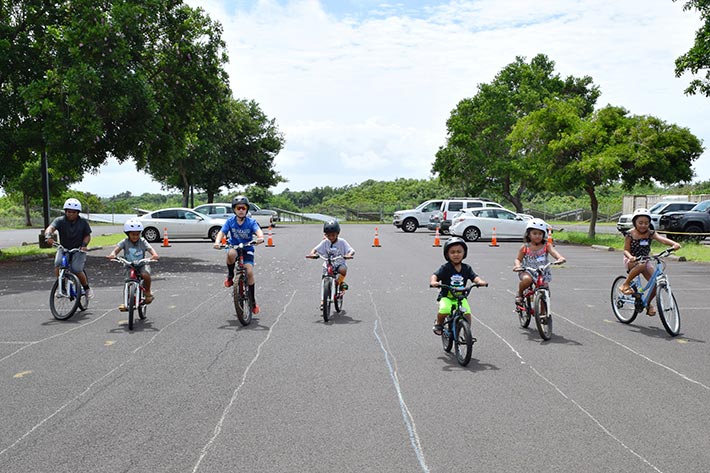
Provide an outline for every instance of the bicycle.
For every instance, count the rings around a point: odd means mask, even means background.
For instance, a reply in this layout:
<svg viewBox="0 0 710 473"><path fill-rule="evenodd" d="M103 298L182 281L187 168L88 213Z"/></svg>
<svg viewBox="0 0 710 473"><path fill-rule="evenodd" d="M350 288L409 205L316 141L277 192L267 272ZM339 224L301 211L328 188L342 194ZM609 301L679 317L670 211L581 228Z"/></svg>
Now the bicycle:
<svg viewBox="0 0 710 473"><path fill-rule="evenodd" d="M233 289L233 298L236 314L239 321L244 327L251 323L253 314L252 311L250 290L247 279L247 273L244 261L244 248L261 242L262 240L256 239L246 243L220 245L220 248L235 249L237 253L237 257L235 267L235 279Z"/></svg>
<svg viewBox="0 0 710 473"><path fill-rule="evenodd" d="M529 326L532 317L534 317L538 331L544 340L550 340L552 336L552 331L553 325L552 312L550 308L551 298L549 287L544 281L544 271L551 266L562 264L554 261L545 264L536 268L532 267L525 267L515 268L514 271L518 272L522 272L526 271L530 272L533 278L533 283L523 292L521 305L516 302L516 310L521 327L526 328Z"/></svg>
<svg viewBox="0 0 710 473"><path fill-rule="evenodd" d="M71 270L70 260L72 255L77 252L82 251L78 248L68 250L58 243L54 243L53 246L63 251L62 259L59 269L59 274L52 287L50 294L50 309L55 319L60 320L67 320L78 310L85 311L88 307L88 298L82 286L78 277Z"/></svg>
<svg viewBox="0 0 710 473"><path fill-rule="evenodd" d="M149 258L145 258L134 262L129 261L122 257L118 256L112 260L120 263L126 268L130 269L129 276L124 280L123 295L123 303L120 311L128 311L128 326L129 330L133 330L134 326L134 314L137 309L139 319L144 320L147 316L147 305L145 301L145 296L144 281L139 270L139 266L143 264L156 261Z"/></svg>
<svg viewBox="0 0 710 473"><path fill-rule="evenodd" d="M462 301L467 298L471 290L476 287L487 287L489 284L474 284L463 288L442 284L429 286L433 288L441 288L448 289L454 297L456 302L452 306L452 311L444 320L441 336L442 345L445 352L450 353L453 346L455 349L455 355L458 363L462 366L466 366L470 361L472 354L473 344L478 340L473 337L470 324L466 317L463 308Z"/></svg>
<svg viewBox="0 0 710 473"><path fill-rule="evenodd" d="M613 282L611 290L611 302L613 311L617 319L622 323L629 324L633 322L638 314L648 307L650 299L655 288L657 292L656 302L659 316L666 331L672 336L677 336L680 332L680 315L676 300L672 292L670 283L665 272L666 263L663 259L675 251L671 248L665 250L659 254L641 258L637 260L644 264L649 261L656 261L655 269L651 277L644 286L639 275L631 282L630 287L633 292L629 294L622 293L621 286L626 281L626 276L619 276Z"/></svg>
<svg viewBox="0 0 710 473"><path fill-rule="evenodd" d="M322 316L325 323L329 321L332 304L336 312L339 314L343 306L343 299L345 291L342 288L342 284L337 284L337 275L334 269L334 262L340 259L352 259L354 256L345 256L341 255L333 256L329 254L327 257L319 254L314 255L306 255L306 259L325 259L326 265L323 272L321 286L321 292Z"/></svg>

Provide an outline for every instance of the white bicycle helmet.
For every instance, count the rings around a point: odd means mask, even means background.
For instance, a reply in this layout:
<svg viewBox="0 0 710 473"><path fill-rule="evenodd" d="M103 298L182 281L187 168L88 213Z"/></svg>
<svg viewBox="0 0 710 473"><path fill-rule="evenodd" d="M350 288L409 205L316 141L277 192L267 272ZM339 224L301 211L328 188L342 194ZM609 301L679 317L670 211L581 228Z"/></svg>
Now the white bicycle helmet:
<svg viewBox="0 0 710 473"><path fill-rule="evenodd" d="M538 230L543 232L543 240L547 238L548 230L548 224L543 220L539 218L534 218L529 220L526 226L525 232L525 236L529 235L529 231L533 229Z"/></svg>
<svg viewBox="0 0 710 473"><path fill-rule="evenodd" d="M638 208L633 212L631 222L632 220L632 224L634 224L636 219L641 216L644 216L651 220L651 215L648 209L644 208Z"/></svg>
<svg viewBox="0 0 710 473"><path fill-rule="evenodd" d="M128 220L124 223L124 233L127 233L133 231L137 231L142 232L143 228L143 225L141 221L137 219L133 218Z"/></svg>
<svg viewBox="0 0 710 473"><path fill-rule="evenodd" d="M68 198L65 202L63 206L64 211L65 210L75 210L79 212L83 211L82 210L82 206L81 203L78 199L74 198Z"/></svg>

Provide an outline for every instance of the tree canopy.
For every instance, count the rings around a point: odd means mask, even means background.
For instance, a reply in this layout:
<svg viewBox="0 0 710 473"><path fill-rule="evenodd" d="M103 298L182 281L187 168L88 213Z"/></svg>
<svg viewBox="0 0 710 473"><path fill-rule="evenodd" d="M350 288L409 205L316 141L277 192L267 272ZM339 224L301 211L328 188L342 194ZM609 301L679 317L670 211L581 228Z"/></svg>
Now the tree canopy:
<svg viewBox="0 0 710 473"><path fill-rule="evenodd" d="M698 11L703 22L701 28L696 32L695 41L690 50L676 59L675 64L675 73L678 78L686 72L696 75L704 70L704 77L692 79L684 93L691 95L700 94L710 97L710 0L686 0L683 7L685 11L694 9Z"/></svg>

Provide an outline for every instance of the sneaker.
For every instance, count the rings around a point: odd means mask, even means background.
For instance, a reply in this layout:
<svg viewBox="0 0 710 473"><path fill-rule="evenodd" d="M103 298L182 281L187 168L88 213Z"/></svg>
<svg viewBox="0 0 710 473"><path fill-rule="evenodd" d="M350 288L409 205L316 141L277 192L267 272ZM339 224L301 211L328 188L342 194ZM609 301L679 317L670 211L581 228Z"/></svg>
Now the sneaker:
<svg viewBox="0 0 710 473"><path fill-rule="evenodd" d="M94 298L94 294L92 289L91 288L87 288L85 291L85 294L88 299L92 299Z"/></svg>
<svg viewBox="0 0 710 473"><path fill-rule="evenodd" d="M224 287L226 287L228 288L233 286L234 284L233 278L227 278L224 282Z"/></svg>
<svg viewBox="0 0 710 473"><path fill-rule="evenodd" d="M259 306L256 304L255 303L252 307L252 314L257 315L255 314L259 314L260 310Z"/></svg>
<svg viewBox="0 0 710 473"><path fill-rule="evenodd" d="M126 304L120 304L118 307L119 311L124 312L128 310L126 306L124 305Z"/></svg>
<svg viewBox="0 0 710 473"><path fill-rule="evenodd" d="M442 335L443 330L443 326L439 324L435 324L432 329L434 334L438 336Z"/></svg>
<svg viewBox="0 0 710 473"><path fill-rule="evenodd" d="M341 290L344 291L348 290L349 288L348 284L346 283L342 283L341 286Z"/></svg>

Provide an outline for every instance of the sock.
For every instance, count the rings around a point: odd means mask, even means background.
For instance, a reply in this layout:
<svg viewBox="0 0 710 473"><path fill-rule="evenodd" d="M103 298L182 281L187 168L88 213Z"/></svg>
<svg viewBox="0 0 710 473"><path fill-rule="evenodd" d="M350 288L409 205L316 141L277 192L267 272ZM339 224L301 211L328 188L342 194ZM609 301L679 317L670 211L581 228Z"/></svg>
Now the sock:
<svg viewBox="0 0 710 473"><path fill-rule="evenodd" d="M234 277L234 272L235 264L227 264L228 272L228 277L229 279L233 279Z"/></svg>
<svg viewBox="0 0 710 473"><path fill-rule="evenodd" d="M253 285L249 285L249 287L250 291L249 292L251 306L256 305L255 298L255 285L251 284Z"/></svg>

